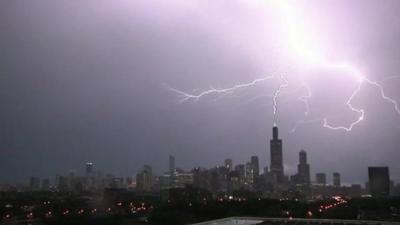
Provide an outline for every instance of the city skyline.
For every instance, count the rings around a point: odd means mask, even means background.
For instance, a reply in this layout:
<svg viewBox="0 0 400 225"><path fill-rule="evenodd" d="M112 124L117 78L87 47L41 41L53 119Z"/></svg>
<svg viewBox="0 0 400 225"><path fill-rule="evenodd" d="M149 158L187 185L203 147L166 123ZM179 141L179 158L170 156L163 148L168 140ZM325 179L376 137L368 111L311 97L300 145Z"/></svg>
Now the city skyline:
<svg viewBox="0 0 400 225"><path fill-rule="evenodd" d="M299 171L304 169L300 169L301 164L286 166L290 164L286 163L285 162L283 154L283 141L279 137L279 133L277 124L273 125L269 144L267 141L267 159L260 159L261 163L257 162L259 165L258 170L261 171L266 167L270 170L274 160L271 156L274 154L278 157L275 161L275 165L279 171L280 163L284 167L282 171L277 174L282 173L282 176L286 176L289 180L290 176L297 175ZM358 177L355 182L347 180L343 181L340 177L341 173L338 173L339 169L332 168L334 169L331 171L325 170L321 171L311 170L308 162L307 151L303 149L299 149L298 154L299 154L298 163L304 162L309 166L306 169L309 173L308 178L300 178L318 184L318 178L313 178L319 174L324 174L326 183L335 186L333 179L336 173L339 174L339 182L346 186L350 186L356 183L357 184L364 185L368 178L368 173L366 172L367 179L363 180ZM218 167L226 165L228 159L233 168L237 165L242 165L246 166L246 159L239 161L235 161L231 158L225 158L224 161L219 160L219 163L208 167L199 164L195 166L189 167L175 166L175 155L168 155L169 159L166 164L168 169L162 168L155 171L155 174L161 175L165 173L171 173L171 167L182 169L185 171L190 171L196 168L209 168ZM81 169L71 168L70 170L61 172L53 175L72 173L82 172L82 174L86 174L93 170L94 162L90 161L85 163L85 169L79 168ZM17 182L3 183L4 184L9 184L13 185L18 184L26 184L27 179L38 178L45 180L54 180L56 176L36 176L28 175L22 180ZM132 173L122 174L113 174L117 177L135 177L137 173L141 171L141 170L148 165L144 164L136 171ZM260 156L247 156L251 163L254 157L258 158ZM100 172L107 174L109 172L99 169ZM382 164L380 165L370 165L367 167L374 166L387 166ZM153 168L152 162L146 163ZM184 160L180 160L180 164L184 164ZM342 174L346 175L345 170ZM392 181L398 182L398 180L394 180ZM278 150L276 147L278 144Z"/></svg>
<svg viewBox="0 0 400 225"><path fill-rule="evenodd" d="M98 170L94 170L94 162L86 162L82 176L94 176L98 173L118 179L128 179L135 182L136 188L147 190L151 190L152 177L167 175L171 178L178 171L181 173L191 173L199 169L204 170L213 169L221 167L225 167L230 171L237 171L240 166L243 170L243 175L246 181L252 184L257 177L262 175L275 184L294 183L305 185L329 185L335 187L350 187L354 185L358 185L366 187L368 180L358 183L342 183L341 177L341 173L329 171L328 173L319 171L311 174L307 158L307 152L302 148L298 153L299 155L297 169L295 173L291 172L285 173L282 167L284 160L282 156L283 148L283 140L279 139L279 129L275 123L272 129L269 152L270 158L270 166L260 167L258 156L251 156L249 162L234 162L230 157L220 161L222 163L210 168L199 166L186 169L176 166L175 155L169 155L168 160L168 168L160 173L153 173L152 165L143 165L142 169L131 176L120 176L111 174L106 171ZM31 176L29 182L31 187L34 181L36 187L40 186L41 181L49 185L53 179L53 186L58 187L57 181L60 176L71 176L71 174L77 175L73 169L68 174L62 175L57 174L52 180L50 177L43 178ZM374 167L368 166L368 179L371 179L371 168L384 168L383 171L387 170L387 180L393 182L389 175L388 167ZM144 185L137 182L145 182L139 180L146 180ZM271 179L267 173L272 174L272 181ZM330 172L331 176L327 176ZM258 172L263 170L263 173ZM260 161L266 161L262 159ZM250 177L251 181L248 180Z"/></svg>

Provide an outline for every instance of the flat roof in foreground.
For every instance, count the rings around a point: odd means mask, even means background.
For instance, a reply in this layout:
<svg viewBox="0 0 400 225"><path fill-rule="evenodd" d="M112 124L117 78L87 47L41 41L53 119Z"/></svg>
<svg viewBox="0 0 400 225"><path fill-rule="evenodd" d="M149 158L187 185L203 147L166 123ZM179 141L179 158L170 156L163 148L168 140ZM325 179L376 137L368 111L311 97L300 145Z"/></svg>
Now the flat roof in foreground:
<svg viewBox="0 0 400 225"><path fill-rule="evenodd" d="M295 218L291 219L287 218L273 218L251 217L229 217L226 218L208 221L192 224L193 225L278 225L282 224L291 225L400 225L400 222L373 221L359 220L348 220L326 219L313 219Z"/></svg>

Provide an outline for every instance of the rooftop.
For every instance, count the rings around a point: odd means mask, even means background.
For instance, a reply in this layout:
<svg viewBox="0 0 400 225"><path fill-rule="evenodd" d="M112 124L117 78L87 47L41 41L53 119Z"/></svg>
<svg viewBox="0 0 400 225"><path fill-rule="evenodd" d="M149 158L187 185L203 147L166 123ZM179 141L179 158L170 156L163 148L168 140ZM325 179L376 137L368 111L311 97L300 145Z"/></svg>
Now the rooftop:
<svg viewBox="0 0 400 225"><path fill-rule="evenodd" d="M284 218L271 218L249 217L230 217L226 218L197 223L191 225L279 225L283 224L288 225L399 225L400 222L371 221L357 220L347 220L325 219L310 219L296 218L292 219Z"/></svg>

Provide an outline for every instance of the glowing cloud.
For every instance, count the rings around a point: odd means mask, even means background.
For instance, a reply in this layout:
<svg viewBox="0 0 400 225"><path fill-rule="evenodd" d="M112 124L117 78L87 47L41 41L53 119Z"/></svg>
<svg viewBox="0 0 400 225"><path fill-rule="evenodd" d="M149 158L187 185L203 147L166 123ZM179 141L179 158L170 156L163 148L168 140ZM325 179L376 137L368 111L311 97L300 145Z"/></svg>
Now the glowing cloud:
<svg viewBox="0 0 400 225"><path fill-rule="evenodd" d="M299 125L311 123L321 122L323 127L328 129L335 130L351 131L355 126L364 120L365 114L365 110L361 108L355 107L352 103L353 99L359 94L363 85L369 85L378 88L380 92L380 97L384 100L392 104L396 112L400 115L398 104L395 100L386 95L383 86L376 81L368 79L356 66L349 62L336 62L328 60L321 52L321 47L318 46L318 41L313 39L314 36L310 30L311 25L306 24L297 13L288 1L277 0L267 1L271 7L272 5L281 16L283 26L286 27L287 43L289 54L302 66L324 68L338 74L351 77L356 84L355 88L345 102L345 103L350 110L358 115L356 119L347 125L335 125L329 122L328 118L319 118L303 119L296 122L292 132L296 131ZM169 90L179 94L181 98L180 102L184 102L190 100L196 101L205 96L215 94L231 94L240 89L253 87L259 83L275 78L275 75L265 77L256 79L247 83L237 84L229 88L221 89L211 89L203 91L198 94L190 94L174 88L169 88ZM285 76L280 75L282 82L272 95L273 119L274 124L276 124L278 111L278 99L281 94L283 89L289 86L289 81ZM306 94L298 97L297 99L305 104L305 109L304 115L308 118L310 110L309 99L313 97L312 91L309 85L301 78L301 82L300 87L306 89Z"/></svg>

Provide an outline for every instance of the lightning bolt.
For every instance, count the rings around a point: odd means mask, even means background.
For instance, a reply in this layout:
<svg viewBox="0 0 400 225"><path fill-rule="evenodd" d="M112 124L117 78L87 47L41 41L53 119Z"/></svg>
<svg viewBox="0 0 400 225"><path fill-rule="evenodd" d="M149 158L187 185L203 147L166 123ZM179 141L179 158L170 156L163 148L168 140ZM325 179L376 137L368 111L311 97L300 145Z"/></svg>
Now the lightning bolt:
<svg viewBox="0 0 400 225"><path fill-rule="evenodd" d="M307 37L307 31L291 6L285 1L271 1L278 6L277 10L282 10L284 17L285 26L289 28L289 41L288 45L292 47L291 53L304 64L319 67L330 69L349 75L354 78L358 85L347 99L345 103L352 112L357 114L357 118L346 126L337 126L329 122L327 117L321 118L304 119L296 122L294 127L290 132L295 132L299 125L321 122L323 127L332 130L352 131L354 127L363 121L366 113L364 109L357 107L352 104L353 99L360 93L363 85L369 85L378 89L380 93L380 97L384 100L392 104L395 111L400 115L400 110L397 101L390 97L386 94L383 86L379 82L371 80L362 74L360 70L353 65L348 63L338 62L332 62L319 55L315 50L315 46L309 37ZM275 78L275 74L267 77L259 78L247 83L237 84L231 87L223 89L217 89L213 88L201 92L197 94L191 94L171 87L167 88L180 96L180 103L191 100L196 101L206 96L213 95L222 95L231 94L240 89L249 88L266 81ZM288 80L284 75L280 75L282 82L272 95L273 119L274 124L276 126L278 110L278 99L281 94L283 89L289 86ZM309 100L313 96L310 86L302 79L300 89L306 89L306 94L300 96L296 99L304 103L305 107L304 116L308 117L311 110ZM400 76L390 76L381 81L400 78Z"/></svg>
<svg viewBox="0 0 400 225"><path fill-rule="evenodd" d="M327 67L331 67L343 70L345 70L357 78L358 84L357 88L353 91L349 98L347 99L346 104L350 110L358 114L358 118L347 126L336 126L329 124L328 120L327 118L307 120L300 120L295 123L295 127L290 132L295 132L298 126L302 124L314 123L319 121L323 121L323 127L333 130L339 130L350 131L358 124L364 120L365 114L365 110L360 108L355 107L352 103L352 100L358 95L361 90L362 85L365 83L371 85L375 87L380 91L380 95L382 99L392 104L396 113L400 115L400 110L397 101L392 98L387 96L382 85L375 81L370 80L361 74L362 73L355 68L347 64L333 64L321 63L319 64L324 65ZM308 95L303 96L299 97L299 100L303 101L306 106L305 116L309 111L309 106L308 99L312 96L310 88L303 82L304 87L306 87ZM396 76L392 76L383 80L398 78L400 78Z"/></svg>
<svg viewBox="0 0 400 225"><path fill-rule="evenodd" d="M312 93L310 87L303 81L305 80L302 80L302 84L301 87L303 87L306 91L306 95L301 95L303 96L298 97L298 100L302 101L304 104L306 109L304 113L306 117L308 116L310 109L310 108L309 104L308 99L312 97Z"/></svg>
<svg viewBox="0 0 400 225"><path fill-rule="evenodd" d="M365 81L371 85L376 86L379 90L382 98L392 104L396 112L400 115L400 110L398 106L398 102L391 98L386 95L384 89L382 85L375 81L372 81L365 78Z"/></svg>
<svg viewBox="0 0 400 225"><path fill-rule="evenodd" d="M216 94L231 94L240 89L246 88L254 86L259 83L275 78L276 74L270 76L259 78L247 83L237 84L231 87L222 89L218 89L212 88L208 90L203 91L198 94L191 94L174 88L168 87L169 90L174 92L178 94L181 98L179 102L182 103L189 100L197 101L201 98L209 95ZM279 75L282 82L272 95L273 109L273 121L275 125L277 121L278 103L278 99L281 94L283 89L289 85L289 80L283 75ZM268 96L270 95L265 95Z"/></svg>
<svg viewBox="0 0 400 225"><path fill-rule="evenodd" d="M361 122L364 118L364 115L365 113L363 109L359 109L354 107L351 103L351 102L356 95L358 94L361 89L361 85L359 85L356 89L351 95L348 99L346 103L350 110L359 114L359 117L348 126L349 127L343 126L333 126L329 124L327 118L324 118L323 121L323 127L333 130L340 130L351 131L355 125L356 125Z"/></svg>
<svg viewBox="0 0 400 225"><path fill-rule="evenodd" d="M167 87L169 90L174 92L178 94L181 98L179 102L183 103L184 102L190 100L194 101L198 101L201 98L209 95L218 94L231 94L240 89L242 89L257 85L258 83L267 81L268 80L275 78L275 75L265 77L256 79L252 81L247 83L237 84L231 87L223 89L217 89L213 88L203 91L198 94L191 94L171 87Z"/></svg>
<svg viewBox="0 0 400 225"><path fill-rule="evenodd" d="M288 80L284 77L286 76L281 75L281 80L282 78L283 82L274 93L272 97L273 103L273 120L274 126L276 126L277 120L277 116L278 106L277 108L278 102L278 97L279 97L281 93L283 88L286 88L289 84Z"/></svg>

